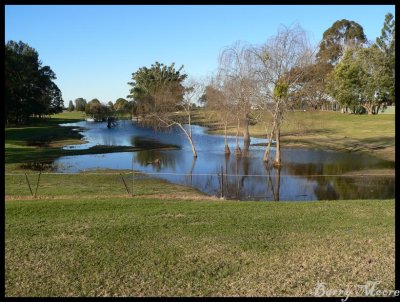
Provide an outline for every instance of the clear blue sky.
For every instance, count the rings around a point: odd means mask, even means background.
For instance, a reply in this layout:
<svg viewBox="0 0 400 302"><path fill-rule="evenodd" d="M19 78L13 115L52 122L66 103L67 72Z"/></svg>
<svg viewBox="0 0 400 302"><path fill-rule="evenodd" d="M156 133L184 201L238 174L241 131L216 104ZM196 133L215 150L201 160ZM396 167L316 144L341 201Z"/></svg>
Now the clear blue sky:
<svg viewBox="0 0 400 302"><path fill-rule="evenodd" d="M395 15L395 5L328 5L306 5L222 6L170 6L128 6L38 5L6 5L5 10L5 40L21 40L36 49L43 64L50 66L57 76L56 83L62 92L65 105L70 101L82 96L88 100L97 98L106 103L128 95L130 90L127 82L131 81L131 74L142 66L149 66L156 61L167 64L175 62L177 66L184 65L185 72L194 77L204 77L212 73L217 68L217 58L222 49L238 40L254 44L260 44L276 33L280 24L289 26L297 21L309 34L311 44L316 45L321 40L323 32L336 21L342 19L353 20L362 26L368 39L374 41L380 34L386 12Z"/></svg>

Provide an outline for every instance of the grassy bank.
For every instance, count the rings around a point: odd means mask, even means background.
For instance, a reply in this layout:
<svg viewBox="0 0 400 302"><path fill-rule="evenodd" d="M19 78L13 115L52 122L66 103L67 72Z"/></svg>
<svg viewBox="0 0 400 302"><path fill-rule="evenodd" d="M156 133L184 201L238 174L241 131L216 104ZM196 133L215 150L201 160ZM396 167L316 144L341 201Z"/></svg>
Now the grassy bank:
<svg viewBox="0 0 400 302"><path fill-rule="evenodd" d="M394 289L394 201L371 200L367 201L348 201L297 203L245 203L229 201L219 201L167 200L135 198L80 197L71 199L37 200L18 200L6 201L5 207L6 227L5 258L6 296L238 296L306 296L313 295L317 281L326 282L328 288L345 289L349 285L365 284L368 280L380 280L380 289Z"/></svg>
<svg viewBox="0 0 400 302"><path fill-rule="evenodd" d="M386 160L394 161L395 157L395 115L363 115L343 114L338 112L326 111L297 111L288 113L282 127L282 147L301 147L325 149L350 152L364 152ZM211 125L212 129L211 133L223 134L222 129L218 129L218 124L216 119L210 111L199 110L194 112L194 123L201 125ZM269 130L272 124L271 115L266 113L261 116L263 121L249 127L251 136L265 137L265 125ZM230 135L236 135L236 129L233 127L228 130Z"/></svg>
<svg viewBox="0 0 400 302"><path fill-rule="evenodd" d="M166 198L164 197L183 199L181 198L209 199L213 199L193 188L173 184L162 180L150 178L140 173L135 173L135 178L133 182L131 171L123 170L96 170L88 172L84 172L76 174L48 174L44 173L40 175L39 184L38 182L39 172L28 172L26 176L23 174L10 174L5 176L5 200L33 199L29 186L34 194L37 188L37 199L60 199L64 198L71 199L78 198L112 197L131 198L133 192L135 197L141 197Z"/></svg>

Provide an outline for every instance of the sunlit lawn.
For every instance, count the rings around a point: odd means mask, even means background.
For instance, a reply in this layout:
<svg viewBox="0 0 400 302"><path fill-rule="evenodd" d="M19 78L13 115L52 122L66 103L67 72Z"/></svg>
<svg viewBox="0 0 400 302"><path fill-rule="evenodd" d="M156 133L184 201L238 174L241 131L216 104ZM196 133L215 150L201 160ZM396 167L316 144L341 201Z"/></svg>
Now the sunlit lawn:
<svg viewBox="0 0 400 302"><path fill-rule="evenodd" d="M209 201L144 199L140 197L131 198L83 197L36 200L16 200L6 201L6 251L5 258L6 296L265 296L313 296L317 282L325 282L329 288L344 289L350 284L364 284L370 280L380 280L380 289L394 289L394 200L300 202L296 203Z"/></svg>

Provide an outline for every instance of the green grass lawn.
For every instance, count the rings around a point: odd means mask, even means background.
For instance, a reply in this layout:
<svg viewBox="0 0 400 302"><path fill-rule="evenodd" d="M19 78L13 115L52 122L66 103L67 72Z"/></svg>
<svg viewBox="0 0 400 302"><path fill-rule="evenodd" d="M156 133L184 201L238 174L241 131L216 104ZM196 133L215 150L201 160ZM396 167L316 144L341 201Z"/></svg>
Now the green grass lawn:
<svg viewBox="0 0 400 302"><path fill-rule="evenodd" d="M325 201L296 203L172 200L134 198L80 197L69 199L39 200L13 200L5 202L5 258L6 296L288 296L312 296L317 282L325 282L329 288L344 289L349 285L365 284L368 280L380 280L379 289L394 289L394 200L344 201Z"/></svg>

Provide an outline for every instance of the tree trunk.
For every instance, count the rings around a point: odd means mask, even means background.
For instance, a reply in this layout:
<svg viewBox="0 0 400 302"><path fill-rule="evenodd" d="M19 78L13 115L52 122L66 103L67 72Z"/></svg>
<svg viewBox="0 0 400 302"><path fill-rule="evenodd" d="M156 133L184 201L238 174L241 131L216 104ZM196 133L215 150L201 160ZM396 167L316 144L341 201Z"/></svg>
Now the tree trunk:
<svg viewBox="0 0 400 302"><path fill-rule="evenodd" d="M267 163L268 163L269 159L270 149L272 142L272 138L274 133L275 127L275 121L272 128L272 129L269 136L268 137L268 141L269 139L267 147L264 153L263 161Z"/></svg>
<svg viewBox="0 0 400 302"><path fill-rule="evenodd" d="M227 142L227 122L225 122L225 130L224 128L225 132L224 130L225 138L225 154L230 154L230 150Z"/></svg>
<svg viewBox="0 0 400 302"><path fill-rule="evenodd" d="M275 193L274 197L275 201L279 201L280 199L280 170L281 170L280 166L277 167L276 184Z"/></svg>
<svg viewBox="0 0 400 302"><path fill-rule="evenodd" d="M190 137L192 137L192 133L191 122L191 115L189 111L188 114L188 118L189 130L190 132L189 133Z"/></svg>
<svg viewBox="0 0 400 302"><path fill-rule="evenodd" d="M281 160L280 143L280 126L278 126L275 133L276 135L276 154L274 164L274 166L280 166L281 164Z"/></svg>
<svg viewBox="0 0 400 302"><path fill-rule="evenodd" d="M247 118L244 118L243 121L243 137L245 145L246 143L250 143L250 140L249 127Z"/></svg>
<svg viewBox="0 0 400 302"><path fill-rule="evenodd" d="M366 109L368 114L368 115L372 115L373 113L373 105L369 104L365 104L367 105L362 105L362 107Z"/></svg>
<svg viewBox="0 0 400 302"><path fill-rule="evenodd" d="M197 154L192 138L183 126L179 123L176 124L184 131L184 132L189 140L190 144L191 144L192 152L194 157L197 158Z"/></svg>
<svg viewBox="0 0 400 302"><path fill-rule="evenodd" d="M269 158L270 151L270 147L272 143L272 138L276 127L277 121L278 111L279 107L279 103L277 103L276 106L273 118L273 124L272 129L270 133L270 136L268 137L269 141L266 149L264 155L263 160L264 162L268 162Z"/></svg>
<svg viewBox="0 0 400 302"><path fill-rule="evenodd" d="M240 122L238 118L237 120L237 124L236 139L236 155L239 156L241 155L241 151L238 140L239 132L239 122Z"/></svg>

